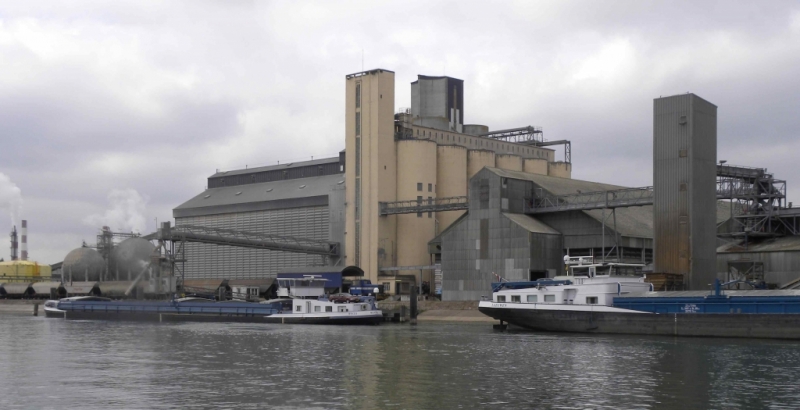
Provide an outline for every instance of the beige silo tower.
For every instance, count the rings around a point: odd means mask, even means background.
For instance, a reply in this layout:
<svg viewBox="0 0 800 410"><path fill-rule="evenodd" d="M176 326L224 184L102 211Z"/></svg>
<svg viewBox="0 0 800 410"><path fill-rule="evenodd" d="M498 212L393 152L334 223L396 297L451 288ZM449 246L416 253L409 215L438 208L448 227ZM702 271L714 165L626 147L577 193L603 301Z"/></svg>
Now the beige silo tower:
<svg viewBox="0 0 800 410"><path fill-rule="evenodd" d="M437 164L436 171L437 173L435 191L438 198L442 198L462 196L466 196L467 192L467 180L465 177L467 173L467 148L455 145L441 145L437 147ZM448 211L446 212L437 212L435 216L437 224L436 234L440 233L449 226L465 212L463 211Z"/></svg>
<svg viewBox="0 0 800 410"><path fill-rule="evenodd" d="M467 179L471 178L485 167L495 167L495 158L496 156L494 151L486 150L468 150L467 155Z"/></svg>
<svg viewBox="0 0 800 410"><path fill-rule="evenodd" d="M382 69L376 69L346 76L346 223L345 240L346 264L357 266L364 270L366 277L376 283L380 264L393 265L396 236L396 216L379 217L379 202L396 201L397 159L394 137L394 72Z"/></svg>
<svg viewBox="0 0 800 410"><path fill-rule="evenodd" d="M534 158L526 158L523 162L523 172L528 173L543 175L548 175L548 162L546 159Z"/></svg>
<svg viewBox="0 0 800 410"><path fill-rule="evenodd" d="M397 197L401 200L416 199L418 204L433 204L436 198L435 188L437 175L437 143L427 140L419 140L411 139L397 141L397 157L398 167L403 171L397 173ZM435 220L433 211L397 215L397 266L417 266L430 265L430 255L428 251L428 243L435 235Z"/></svg>
<svg viewBox="0 0 800 410"><path fill-rule="evenodd" d="M519 155L509 154L496 154L495 161L497 169L498 168L511 171L523 171L523 166L522 159Z"/></svg>

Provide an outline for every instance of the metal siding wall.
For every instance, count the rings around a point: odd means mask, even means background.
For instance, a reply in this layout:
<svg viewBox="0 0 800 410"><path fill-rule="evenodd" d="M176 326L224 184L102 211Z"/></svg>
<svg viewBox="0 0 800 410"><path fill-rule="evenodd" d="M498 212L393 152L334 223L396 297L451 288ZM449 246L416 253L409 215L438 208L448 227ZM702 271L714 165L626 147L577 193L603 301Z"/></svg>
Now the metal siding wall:
<svg viewBox="0 0 800 410"><path fill-rule="evenodd" d="M208 178L208 188L216 188L226 186L234 186L255 183L267 182L303 178L316 176L331 175L341 173L339 161L331 163L297 167L284 169L248 173L243 174Z"/></svg>
<svg viewBox="0 0 800 410"><path fill-rule="evenodd" d="M717 139L717 107L699 97L692 95L692 147L689 153L692 166L692 180L690 186L690 211L691 219L690 223L691 253L691 289L708 289L708 285L712 283L716 276L716 224L717 210L716 187Z"/></svg>
<svg viewBox="0 0 800 410"><path fill-rule="evenodd" d="M196 279L205 278L224 278L235 279L273 277L279 270L292 267L323 265L323 260L321 256L265 250L252 249L196 243L186 243L186 278ZM328 240L330 236L330 222L328 206L286 209L226 214L194 217L176 218L176 226L187 224L246 231L324 240Z"/></svg>
<svg viewBox="0 0 800 410"><path fill-rule="evenodd" d="M785 252L750 252L718 253L716 259L716 267L717 277L724 281L727 277L727 262L744 259L763 262L766 282L782 285L800 277L800 251L787 251Z"/></svg>
<svg viewBox="0 0 800 410"><path fill-rule="evenodd" d="M654 99L654 131L653 142L654 172L654 242L656 247L655 272L678 273L685 274L687 283L692 289L705 288L706 282L713 280L714 268L716 205L715 193L716 159L716 107L691 94ZM687 117L685 123L681 124L681 116Z"/></svg>

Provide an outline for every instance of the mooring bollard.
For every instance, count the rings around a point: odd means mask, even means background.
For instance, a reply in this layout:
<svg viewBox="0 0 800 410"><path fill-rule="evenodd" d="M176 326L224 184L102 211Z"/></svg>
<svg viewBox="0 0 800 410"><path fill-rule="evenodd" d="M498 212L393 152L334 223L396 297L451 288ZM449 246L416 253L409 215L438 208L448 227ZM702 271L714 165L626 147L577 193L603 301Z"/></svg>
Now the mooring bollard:
<svg viewBox="0 0 800 410"><path fill-rule="evenodd" d="M38 316L38 313L39 303L35 303L33 306L33 316Z"/></svg>

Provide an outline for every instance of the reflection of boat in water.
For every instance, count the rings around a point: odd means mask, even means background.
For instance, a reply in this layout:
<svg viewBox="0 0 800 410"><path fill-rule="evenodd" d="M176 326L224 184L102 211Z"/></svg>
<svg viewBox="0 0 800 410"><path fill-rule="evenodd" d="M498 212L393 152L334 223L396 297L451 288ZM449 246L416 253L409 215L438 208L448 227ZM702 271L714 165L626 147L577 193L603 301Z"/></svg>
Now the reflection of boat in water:
<svg viewBox="0 0 800 410"><path fill-rule="evenodd" d="M96 297L75 297L48 301L44 308L46 316L69 319L128 320L139 321L195 321L218 322L281 323L319 324L377 324L383 320L382 313L377 307L374 296L357 296L344 301L324 295L324 280L312 277L280 279L279 298L257 303L234 301L224 301L218 302L202 298L186 298L163 301L113 301L109 299Z"/></svg>
<svg viewBox="0 0 800 410"><path fill-rule="evenodd" d="M607 264L589 264L569 267L568 275L533 281L493 283L492 299L480 301L479 310L484 314L509 324L535 330L569 332L693 336L800 339L800 291L765 290L724 291L718 281L714 291L653 292L650 284L645 282L643 276L630 271L635 265Z"/></svg>

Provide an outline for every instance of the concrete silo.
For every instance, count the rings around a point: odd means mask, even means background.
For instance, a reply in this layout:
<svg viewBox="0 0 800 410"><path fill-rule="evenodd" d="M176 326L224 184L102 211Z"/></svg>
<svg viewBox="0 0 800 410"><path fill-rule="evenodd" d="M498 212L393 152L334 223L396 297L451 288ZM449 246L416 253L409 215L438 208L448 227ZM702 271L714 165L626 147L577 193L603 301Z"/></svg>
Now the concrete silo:
<svg viewBox="0 0 800 410"><path fill-rule="evenodd" d="M495 151L477 149L475 150L468 150L467 155L467 179L471 178L485 167L495 167Z"/></svg>
<svg viewBox="0 0 800 410"><path fill-rule="evenodd" d="M397 173L397 198L403 200L411 200L415 199L420 203L433 203L437 195L433 187L437 182L437 146L435 142L424 140L402 140L397 142L397 153L398 169L403 170ZM430 263L427 243L435 234L435 220L432 212L397 215L397 266L409 266L426 265Z"/></svg>
<svg viewBox="0 0 800 410"><path fill-rule="evenodd" d="M522 159L519 155L509 154L496 154L496 168L498 168L510 171L522 171L523 169Z"/></svg>
<svg viewBox="0 0 800 410"><path fill-rule="evenodd" d="M523 160L523 171L527 173L537 174L542 175L548 175L548 162L546 159L532 158L527 158Z"/></svg>
<svg viewBox="0 0 800 410"><path fill-rule="evenodd" d="M441 145L437 147L436 185L435 189L437 197L442 198L467 195L467 180L465 177L467 170L467 150L465 147L453 145ZM436 220L438 224L437 234L445 229L454 221L463 215L464 211L436 212Z"/></svg>

